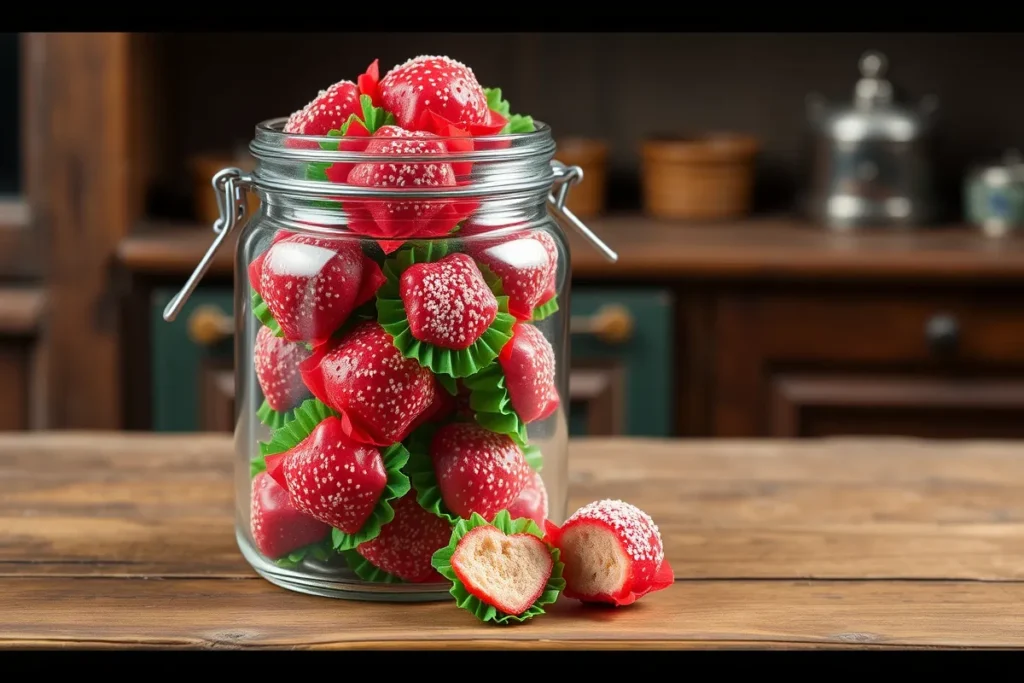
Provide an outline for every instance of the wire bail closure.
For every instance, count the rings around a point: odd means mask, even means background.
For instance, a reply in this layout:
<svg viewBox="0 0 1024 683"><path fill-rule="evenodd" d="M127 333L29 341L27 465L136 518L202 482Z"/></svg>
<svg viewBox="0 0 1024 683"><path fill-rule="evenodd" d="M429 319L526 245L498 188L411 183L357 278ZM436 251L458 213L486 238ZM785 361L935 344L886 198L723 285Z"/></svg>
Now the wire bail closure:
<svg viewBox="0 0 1024 683"><path fill-rule="evenodd" d="M228 236L240 225L244 225L247 220L244 192L253 185L253 177L243 174L238 168L230 167L221 170L213 176L211 183L215 192L220 215L213 223L214 240L182 288L165 307L162 316L166 322L173 322L209 268L215 256ZM551 163L554 179L547 199L550 211L574 228L610 262L617 262L618 255L565 206L570 187L583 179L583 170L577 166L568 166L554 159Z"/></svg>

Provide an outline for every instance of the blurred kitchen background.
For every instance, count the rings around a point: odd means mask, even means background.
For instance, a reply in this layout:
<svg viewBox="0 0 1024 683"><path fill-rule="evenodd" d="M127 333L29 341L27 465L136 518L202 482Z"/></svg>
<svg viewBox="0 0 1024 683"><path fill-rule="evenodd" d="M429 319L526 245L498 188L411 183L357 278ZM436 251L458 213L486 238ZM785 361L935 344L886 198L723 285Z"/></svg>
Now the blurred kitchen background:
<svg viewBox="0 0 1024 683"><path fill-rule="evenodd" d="M446 54L472 66L483 86L500 87L514 110L550 123L559 141L558 159L584 168L584 182L570 191L569 205L621 254L614 266L574 237L572 313L571 423L573 434L722 437L875 434L945 437L1024 437L1024 167L1013 149L1024 146L1024 34L495 34L89 34L0 34L0 362L0 429L68 428L230 431L234 424L232 255L225 250L175 323L163 323L160 312L209 246L216 209L209 178L221 166L252 164L245 149L257 121L292 113L333 81L357 76L376 57L383 71L417 54Z"/></svg>

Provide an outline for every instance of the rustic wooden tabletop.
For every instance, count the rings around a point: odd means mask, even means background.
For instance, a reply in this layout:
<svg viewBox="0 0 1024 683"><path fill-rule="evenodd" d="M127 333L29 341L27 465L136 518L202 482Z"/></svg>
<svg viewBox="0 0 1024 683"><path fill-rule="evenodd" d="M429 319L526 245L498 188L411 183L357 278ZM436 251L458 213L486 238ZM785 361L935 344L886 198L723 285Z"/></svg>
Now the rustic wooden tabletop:
<svg viewBox="0 0 1024 683"><path fill-rule="evenodd" d="M604 497L619 497L643 507L659 523L677 580L674 586L624 609L588 608L566 599L530 622L509 627L482 625L452 603L392 604L332 600L291 593L259 579L239 555L233 535L232 440L221 435L0 434L0 647L379 648L501 647L505 648L918 647L1024 648L1024 449L1016 443L934 443L902 440L712 441L578 440L571 447L571 507Z"/></svg>

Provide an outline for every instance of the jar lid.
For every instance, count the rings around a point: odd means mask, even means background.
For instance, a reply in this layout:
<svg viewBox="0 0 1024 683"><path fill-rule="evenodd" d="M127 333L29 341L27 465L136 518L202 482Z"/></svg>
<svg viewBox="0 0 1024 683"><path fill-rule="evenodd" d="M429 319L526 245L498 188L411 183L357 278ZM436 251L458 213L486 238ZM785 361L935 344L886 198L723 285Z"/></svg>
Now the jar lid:
<svg viewBox="0 0 1024 683"><path fill-rule="evenodd" d="M1024 183L1024 157L1015 147L1005 151L1001 161L978 166L975 170L973 175L981 181L988 185L999 186L1015 183Z"/></svg>
<svg viewBox="0 0 1024 683"><path fill-rule="evenodd" d="M861 78L855 83L852 104L828 111L822 100L815 96L809 97L808 103L817 122L825 135L836 140L852 142L868 139L880 139L903 142L912 140L920 136L927 124L927 117L937 108L937 99L933 96L926 97L915 110L894 102L894 90L890 81L885 78L888 62L884 54L874 51L867 51L860 57L859 64Z"/></svg>

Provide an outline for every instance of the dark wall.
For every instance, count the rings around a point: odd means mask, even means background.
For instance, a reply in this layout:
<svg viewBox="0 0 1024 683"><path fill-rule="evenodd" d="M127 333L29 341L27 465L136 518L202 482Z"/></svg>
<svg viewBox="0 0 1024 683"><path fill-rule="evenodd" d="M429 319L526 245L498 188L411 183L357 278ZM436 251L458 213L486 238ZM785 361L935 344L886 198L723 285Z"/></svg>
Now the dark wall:
<svg viewBox="0 0 1024 683"><path fill-rule="evenodd" d="M162 39L163 61L172 89L168 94L168 144L180 162L190 154L248 141L256 121L287 114L305 104L318 90L341 78L354 78L376 56L384 69L417 54L447 54L472 66L484 86L501 86L514 109L549 122L558 134L600 136L611 143L615 176L612 205L623 209L640 205L635 186L640 141L648 134L725 129L751 132L763 141L756 203L759 210L788 208L805 167L805 95L815 90L834 100L849 100L858 74L857 59L865 49L881 49L890 59L889 75L901 96L915 102L926 93L936 93L941 103L939 146L935 161L946 200L957 206L961 179L968 164L1000 153L1006 146L1024 145L1024 38L1019 34L519 34L169 34Z"/></svg>
<svg viewBox="0 0 1024 683"><path fill-rule="evenodd" d="M18 33L0 33L0 194L18 193L20 186L20 117L19 113L20 63Z"/></svg>

